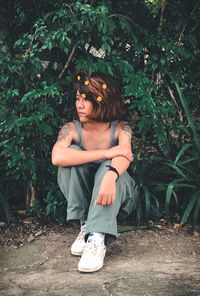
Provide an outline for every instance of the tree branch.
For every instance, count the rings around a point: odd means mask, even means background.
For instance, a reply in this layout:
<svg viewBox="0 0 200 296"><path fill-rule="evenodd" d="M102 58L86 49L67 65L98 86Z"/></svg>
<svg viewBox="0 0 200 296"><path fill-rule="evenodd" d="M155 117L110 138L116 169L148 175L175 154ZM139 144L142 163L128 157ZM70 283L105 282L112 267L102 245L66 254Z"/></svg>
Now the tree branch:
<svg viewBox="0 0 200 296"><path fill-rule="evenodd" d="M29 46L28 50L25 51L24 58L28 57L27 56L31 51L31 47L33 42L39 26L39 22L36 28L35 31L35 32Z"/></svg>
<svg viewBox="0 0 200 296"><path fill-rule="evenodd" d="M70 5L66 4L64 5L69 8L71 13L73 14L73 11Z"/></svg>
<svg viewBox="0 0 200 296"><path fill-rule="evenodd" d="M59 75L59 79L61 79L64 73L68 67L72 59L75 52L76 47L76 43L74 46L75 47L73 47L71 52L64 67Z"/></svg>
<svg viewBox="0 0 200 296"><path fill-rule="evenodd" d="M130 18L124 15L118 14L114 14L112 15L107 16L110 17L119 17L117 16L123 17L134 23L134 21Z"/></svg>
<svg viewBox="0 0 200 296"><path fill-rule="evenodd" d="M164 12L167 2L166 0L161 0L161 4L160 2L161 7L161 11L159 24L158 29L158 35L159 35L162 25L164 14Z"/></svg>
<svg viewBox="0 0 200 296"><path fill-rule="evenodd" d="M188 22L184 25L184 26L179 36L178 41L178 45L180 45L184 32L187 26ZM190 14L190 16L193 15L194 12L198 4L198 1L197 1L193 9Z"/></svg>

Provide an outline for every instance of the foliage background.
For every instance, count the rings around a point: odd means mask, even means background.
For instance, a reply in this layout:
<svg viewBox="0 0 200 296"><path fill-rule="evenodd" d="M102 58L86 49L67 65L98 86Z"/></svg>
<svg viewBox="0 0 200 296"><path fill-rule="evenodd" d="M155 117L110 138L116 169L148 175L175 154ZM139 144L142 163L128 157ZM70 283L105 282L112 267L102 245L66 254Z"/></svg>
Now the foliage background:
<svg viewBox="0 0 200 296"><path fill-rule="evenodd" d="M61 125L72 118L71 112L74 101L74 95L71 83L74 71L85 68L90 74L93 70L107 72L115 78L122 89L128 110L127 118L133 129L133 146L135 157L134 163L130 168L130 172L136 180L142 191L133 215L133 220L142 221L162 216L175 218L177 222L184 223L192 217L194 227L199 220L200 198L199 172L200 162L200 120L199 116L200 104L199 98L200 48L199 44L200 14L200 1L153 0L92 1L34 0L8 0L1 5L0 16L0 116L1 120L0 125L0 199L1 207L0 216L9 223L12 219L11 212L19 208L28 208L31 214L40 215L42 208L46 207L46 215L52 215L59 220L65 219L66 203L56 184L56 169L51 163L51 150Z"/></svg>

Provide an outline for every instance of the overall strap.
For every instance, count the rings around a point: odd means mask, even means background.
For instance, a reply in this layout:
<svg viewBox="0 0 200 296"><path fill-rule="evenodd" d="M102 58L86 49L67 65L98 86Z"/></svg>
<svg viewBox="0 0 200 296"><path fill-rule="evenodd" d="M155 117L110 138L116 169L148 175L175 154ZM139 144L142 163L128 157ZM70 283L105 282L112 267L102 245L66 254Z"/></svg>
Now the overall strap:
<svg viewBox="0 0 200 296"><path fill-rule="evenodd" d="M82 131L82 125L80 121L78 120L73 120L75 126L78 134L78 140L77 145L82 148L84 148L83 146Z"/></svg>

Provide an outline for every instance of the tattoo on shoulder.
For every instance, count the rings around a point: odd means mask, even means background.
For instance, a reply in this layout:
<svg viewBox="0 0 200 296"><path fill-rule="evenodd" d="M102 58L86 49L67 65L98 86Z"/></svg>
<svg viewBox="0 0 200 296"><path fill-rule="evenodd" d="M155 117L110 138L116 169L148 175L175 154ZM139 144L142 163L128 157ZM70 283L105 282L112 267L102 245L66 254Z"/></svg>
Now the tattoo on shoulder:
<svg viewBox="0 0 200 296"><path fill-rule="evenodd" d="M122 131L123 131L127 134L131 141L132 135L132 130L130 126L126 123L122 126Z"/></svg>
<svg viewBox="0 0 200 296"><path fill-rule="evenodd" d="M58 136L57 141L66 141L68 136L69 136L69 135L71 131L71 127L69 123L66 123L61 129L59 132Z"/></svg>

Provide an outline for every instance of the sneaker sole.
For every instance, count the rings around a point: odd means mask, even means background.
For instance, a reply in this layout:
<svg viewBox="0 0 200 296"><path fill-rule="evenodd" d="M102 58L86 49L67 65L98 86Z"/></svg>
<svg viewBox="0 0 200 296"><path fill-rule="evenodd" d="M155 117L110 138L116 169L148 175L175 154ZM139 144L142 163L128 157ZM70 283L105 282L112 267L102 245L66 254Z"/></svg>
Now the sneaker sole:
<svg viewBox="0 0 200 296"><path fill-rule="evenodd" d="M80 252L71 251L71 254L75 256L81 256L83 252L84 251Z"/></svg>
<svg viewBox="0 0 200 296"><path fill-rule="evenodd" d="M94 272L100 270L103 266L103 262L101 265L95 268L90 269L84 268L82 268L78 266L78 270L81 272L88 273Z"/></svg>

